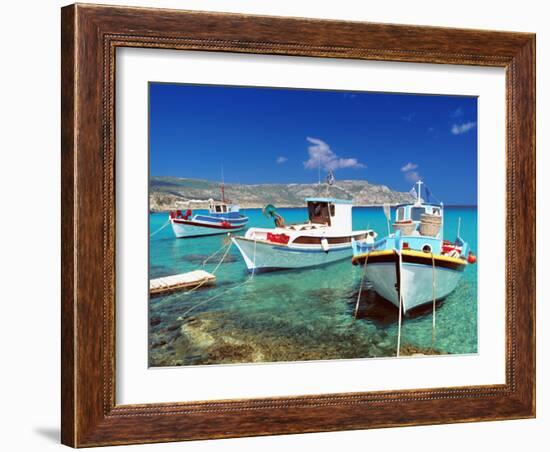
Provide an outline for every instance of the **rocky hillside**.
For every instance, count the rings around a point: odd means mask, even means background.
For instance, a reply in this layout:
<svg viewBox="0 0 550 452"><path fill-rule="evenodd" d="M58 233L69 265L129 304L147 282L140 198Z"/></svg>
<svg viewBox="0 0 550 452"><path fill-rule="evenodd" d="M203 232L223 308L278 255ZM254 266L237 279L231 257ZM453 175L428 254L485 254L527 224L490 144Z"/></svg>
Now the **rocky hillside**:
<svg viewBox="0 0 550 452"><path fill-rule="evenodd" d="M179 208L200 208L206 206L209 198L220 200L220 190L219 183L196 179L168 177L152 177L150 181L150 210L155 211L163 211ZM255 208L262 207L270 203L278 207L304 207L304 198L319 195L320 191L317 184L261 184L257 185L225 184L226 198L243 207ZM412 197L409 193L392 191L387 186L371 184L362 180L340 180L330 188L330 197L353 200L356 205L380 205L386 203L394 204L411 201ZM326 190L324 185L321 190L321 195L326 196Z"/></svg>

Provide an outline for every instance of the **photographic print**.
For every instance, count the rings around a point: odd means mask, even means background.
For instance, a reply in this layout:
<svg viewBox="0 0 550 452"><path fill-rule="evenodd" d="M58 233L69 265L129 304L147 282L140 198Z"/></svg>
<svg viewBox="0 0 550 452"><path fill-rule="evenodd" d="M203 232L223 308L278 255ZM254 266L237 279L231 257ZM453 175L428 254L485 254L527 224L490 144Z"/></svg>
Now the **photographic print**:
<svg viewBox="0 0 550 452"><path fill-rule="evenodd" d="M478 340L477 290L478 142L477 97L461 96L159 83L149 82L149 363L150 367L238 364L345 359L393 358L403 356L477 354Z"/></svg>
<svg viewBox="0 0 550 452"><path fill-rule="evenodd" d="M61 22L61 441L72 448L450 423L533 418L536 414L536 233L535 34L529 33L263 16L79 4L62 7Z"/></svg>

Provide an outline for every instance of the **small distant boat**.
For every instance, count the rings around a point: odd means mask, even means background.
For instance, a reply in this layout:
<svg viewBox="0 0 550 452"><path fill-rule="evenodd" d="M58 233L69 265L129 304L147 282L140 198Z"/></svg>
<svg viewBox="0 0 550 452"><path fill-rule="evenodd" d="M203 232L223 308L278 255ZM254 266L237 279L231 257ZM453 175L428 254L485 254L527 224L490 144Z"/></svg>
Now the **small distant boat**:
<svg viewBox="0 0 550 452"><path fill-rule="evenodd" d="M376 236L373 230L352 231L352 201L321 197L305 199L308 210L308 220L302 223L285 225L284 220L271 204L264 208L264 213L275 220L275 228L250 228L243 237L236 236L231 239L240 252L250 272L273 270L294 269L318 266L346 259L352 256L352 249L351 245L353 240L360 240L373 243Z"/></svg>
<svg viewBox="0 0 550 452"><path fill-rule="evenodd" d="M223 234L230 232L236 232L245 228L249 218L241 214L239 206L231 204L226 201L223 182L221 185L221 202L209 199L209 210L208 214L199 213L194 214L192 210L188 208L184 213L180 210L174 210L169 212L169 219L174 233L177 238L187 238Z"/></svg>
<svg viewBox="0 0 550 452"><path fill-rule="evenodd" d="M417 182L416 199L415 203L398 205L393 226L394 232L373 243L354 242L352 264L357 265L366 265L366 276L377 293L398 307L401 305L404 313L424 304L445 298L455 289L467 265L475 263L476 258L465 241L461 238L459 229L456 239L452 242L443 239L443 224L444 214L443 203L437 204L425 203L421 197L421 186L423 182ZM386 214L389 223L389 207Z"/></svg>

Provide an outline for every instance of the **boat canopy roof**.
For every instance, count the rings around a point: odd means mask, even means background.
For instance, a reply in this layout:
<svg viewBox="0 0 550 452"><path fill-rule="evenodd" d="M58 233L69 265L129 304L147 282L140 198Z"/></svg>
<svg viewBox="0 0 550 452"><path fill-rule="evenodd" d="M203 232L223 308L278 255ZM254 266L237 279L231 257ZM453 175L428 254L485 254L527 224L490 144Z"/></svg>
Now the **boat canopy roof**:
<svg viewBox="0 0 550 452"><path fill-rule="evenodd" d="M305 202L320 202L324 203L343 204L353 204L353 201L333 198L321 197L316 197L314 198L307 198L306 197Z"/></svg>
<svg viewBox="0 0 550 452"><path fill-rule="evenodd" d="M414 202L409 202L411 203L404 203L395 205L395 209L396 208L407 206L416 206L420 205L423 206L442 207L442 203L428 203L422 202L419 204L418 204Z"/></svg>

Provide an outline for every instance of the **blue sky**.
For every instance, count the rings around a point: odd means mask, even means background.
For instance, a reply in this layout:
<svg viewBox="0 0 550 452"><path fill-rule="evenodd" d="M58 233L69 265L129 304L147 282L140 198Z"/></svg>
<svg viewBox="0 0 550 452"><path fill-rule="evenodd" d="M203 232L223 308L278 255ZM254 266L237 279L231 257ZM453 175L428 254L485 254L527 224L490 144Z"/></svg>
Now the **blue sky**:
<svg viewBox="0 0 550 452"><path fill-rule="evenodd" d="M477 97L441 96L360 92L189 85L150 83L150 175L155 176L170 176L220 180L222 165L227 183L309 183L318 181L318 166L321 161L323 180L328 169L333 170L336 180L361 179L378 184L384 184L395 190L408 191L419 176L440 200L447 204L477 204Z"/></svg>

